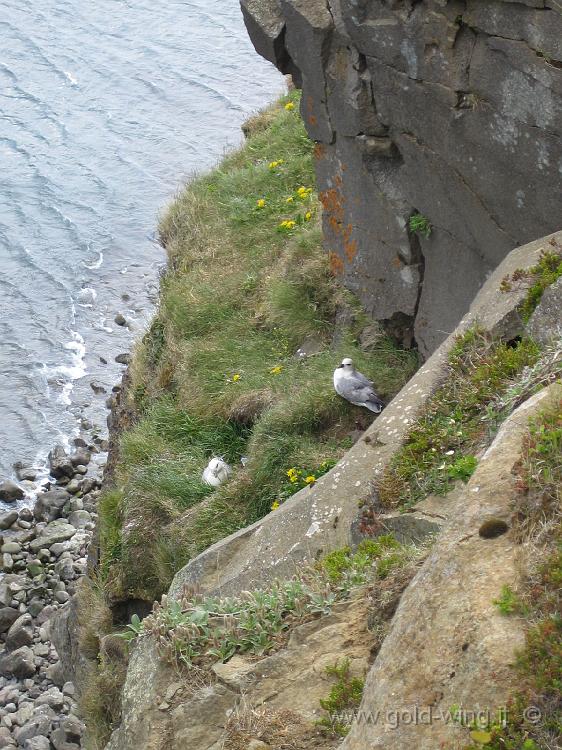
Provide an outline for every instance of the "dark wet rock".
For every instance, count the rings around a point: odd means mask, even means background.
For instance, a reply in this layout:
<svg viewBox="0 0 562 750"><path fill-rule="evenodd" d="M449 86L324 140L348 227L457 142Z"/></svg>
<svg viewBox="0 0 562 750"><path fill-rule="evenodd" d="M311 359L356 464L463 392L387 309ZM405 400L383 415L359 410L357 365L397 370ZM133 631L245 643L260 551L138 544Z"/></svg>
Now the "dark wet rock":
<svg viewBox="0 0 562 750"><path fill-rule="evenodd" d="M34 482L37 478L37 474L38 474L37 470L33 467L23 467L19 469L16 472L19 479L25 481L29 481Z"/></svg>
<svg viewBox="0 0 562 750"><path fill-rule="evenodd" d="M56 479L60 479L64 477L71 478L74 474L74 468L70 459L63 446L57 445L49 454L49 460L50 472Z"/></svg>
<svg viewBox="0 0 562 750"><path fill-rule="evenodd" d="M33 521L34 515L33 517L33 513L30 508L27 507L23 508L19 511L19 517L21 520L28 521Z"/></svg>
<svg viewBox="0 0 562 750"><path fill-rule="evenodd" d="M91 380L90 385L95 394L97 395L107 393L106 388L103 384L98 381L92 381Z"/></svg>
<svg viewBox="0 0 562 750"><path fill-rule="evenodd" d="M10 511L4 514L0 515L0 530L4 530L8 529L17 521L19 516L18 512L14 510L15 511Z"/></svg>
<svg viewBox="0 0 562 750"><path fill-rule="evenodd" d="M131 362L131 357L129 353L120 353L122 354L118 354L115 358L115 362L116 362L123 365L127 365Z"/></svg>
<svg viewBox="0 0 562 750"><path fill-rule="evenodd" d="M25 495L24 490L16 483L10 479L0 482L0 500L7 502L14 502L24 497Z"/></svg>
<svg viewBox="0 0 562 750"><path fill-rule="evenodd" d="M78 448L78 450L70 456L70 460L73 466L75 467L80 465L85 466L90 463L91 457L91 453L87 450L83 448Z"/></svg>
<svg viewBox="0 0 562 750"><path fill-rule="evenodd" d="M26 613L22 615L16 620L14 622L7 633L6 642L6 647L8 651L14 651L24 646L30 646L33 642L33 637L32 620L31 615Z"/></svg>
<svg viewBox="0 0 562 750"><path fill-rule="evenodd" d="M59 488L40 494L37 498L34 508L34 516L37 520L46 521L52 521L61 517L65 503L70 499L70 495L66 490Z"/></svg>
<svg viewBox="0 0 562 750"><path fill-rule="evenodd" d="M34 660L34 655L32 650L28 646L24 646L14 651L0 656L0 674L9 677L15 677L19 679L23 679L34 676L36 671Z"/></svg>
<svg viewBox="0 0 562 750"><path fill-rule="evenodd" d="M0 608L0 633L3 633L9 630L13 623L17 620L21 613L16 609L12 609L14 608L8 606Z"/></svg>
<svg viewBox="0 0 562 750"><path fill-rule="evenodd" d="M117 325L122 327L127 325L127 321L123 314L119 313L115 316L114 321Z"/></svg>

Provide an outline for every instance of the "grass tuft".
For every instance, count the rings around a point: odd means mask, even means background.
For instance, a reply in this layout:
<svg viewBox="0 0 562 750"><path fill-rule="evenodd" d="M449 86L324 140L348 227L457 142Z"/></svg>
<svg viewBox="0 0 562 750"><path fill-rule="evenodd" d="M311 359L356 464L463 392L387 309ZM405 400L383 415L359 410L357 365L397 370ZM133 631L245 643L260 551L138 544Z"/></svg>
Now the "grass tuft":
<svg viewBox="0 0 562 750"><path fill-rule="evenodd" d="M432 226L428 218L420 213L416 213L409 217L409 226L410 232L421 234L427 239L430 237L432 230Z"/></svg>
<svg viewBox="0 0 562 750"><path fill-rule="evenodd" d="M505 293L522 287L527 289L527 293L520 307L520 313L524 322L528 322L532 314L538 305L545 290L558 279L562 276L562 248L554 243L555 250L543 251L536 265L528 269L517 269L510 275L503 278L500 285L500 290Z"/></svg>
<svg viewBox="0 0 562 750"><path fill-rule="evenodd" d="M507 415L493 408L499 397L508 390L527 368L531 368L539 362L541 354L539 347L530 339L525 339L513 345L496 339L477 327L473 327L457 339L449 355L449 371L445 381L428 402L410 430L402 447L395 455L377 485L377 491L384 506L407 508L431 494L445 495L457 480L467 481L475 470L479 451L488 444L498 424Z"/></svg>

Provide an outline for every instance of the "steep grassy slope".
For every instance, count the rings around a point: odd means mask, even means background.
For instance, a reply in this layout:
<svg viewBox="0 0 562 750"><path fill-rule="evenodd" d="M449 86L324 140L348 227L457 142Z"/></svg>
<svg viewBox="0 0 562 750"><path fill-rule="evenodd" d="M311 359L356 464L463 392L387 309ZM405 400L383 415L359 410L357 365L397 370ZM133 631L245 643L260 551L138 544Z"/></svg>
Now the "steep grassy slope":
<svg viewBox="0 0 562 750"><path fill-rule="evenodd" d="M318 202L313 187L312 144L306 136L298 112L298 94L292 94L250 123L250 136L242 149L227 156L214 171L195 180L177 197L160 223L160 235L169 257L169 267L162 280L159 311L134 356L130 396L140 416L137 426L123 435L115 490L106 494L101 503L101 567L106 589L112 597L152 600L164 591L176 569L215 541L259 518L330 468L351 444L353 430L366 427L373 416L335 396L330 375L342 356L353 356L360 369L372 377L381 396L387 400L408 380L416 366L415 354L398 349L381 334L366 352L358 345L358 336L366 323L355 301L332 279L321 243ZM232 479L215 491L201 482L201 472L213 455L222 455L234 468ZM302 346L311 356L296 355Z"/></svg>

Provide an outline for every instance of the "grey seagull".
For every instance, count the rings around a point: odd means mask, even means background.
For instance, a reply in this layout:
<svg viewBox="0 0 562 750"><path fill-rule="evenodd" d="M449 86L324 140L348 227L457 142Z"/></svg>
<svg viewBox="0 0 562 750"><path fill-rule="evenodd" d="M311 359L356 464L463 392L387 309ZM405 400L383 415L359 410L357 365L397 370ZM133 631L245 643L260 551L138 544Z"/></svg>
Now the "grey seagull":
<svg viewBox="0 0 562 750"><path fill-rule="evenodd" d="M373 383L366 377L355 369L352 359L348 358L344 358L339 366L335 369L333 377L334 387L337 393L350 402L355 405L366 407L373 412L380 413L384 405L373 389Z"/></svg>

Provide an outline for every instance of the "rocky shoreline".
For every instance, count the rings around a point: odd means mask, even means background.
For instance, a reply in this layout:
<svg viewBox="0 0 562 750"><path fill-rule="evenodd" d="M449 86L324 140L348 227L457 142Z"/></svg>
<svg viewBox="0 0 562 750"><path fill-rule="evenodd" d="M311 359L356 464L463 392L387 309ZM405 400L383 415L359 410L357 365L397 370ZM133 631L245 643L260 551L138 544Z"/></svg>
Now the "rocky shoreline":
<svg viewBox="0 0 562 750"><path fill-rule="evenodd" d="M74 439L74 451L69 454L60 444L49 453L50 480L42 489L32 509L26 506L0 514L0 551L3 574L0 579L0 748L22 748L29 750L74 750L81 747L84 726L79 717L74 684L65 680L64 670L52 640L53 617L66 608L88 566L88 550L96 526L97 508L108 441L95 434L90 440L87 436ZM19 466L17 470L19 482L8 480L0 483L0 497L6 504L22 501L34 478L32 469Z"/></svg>

